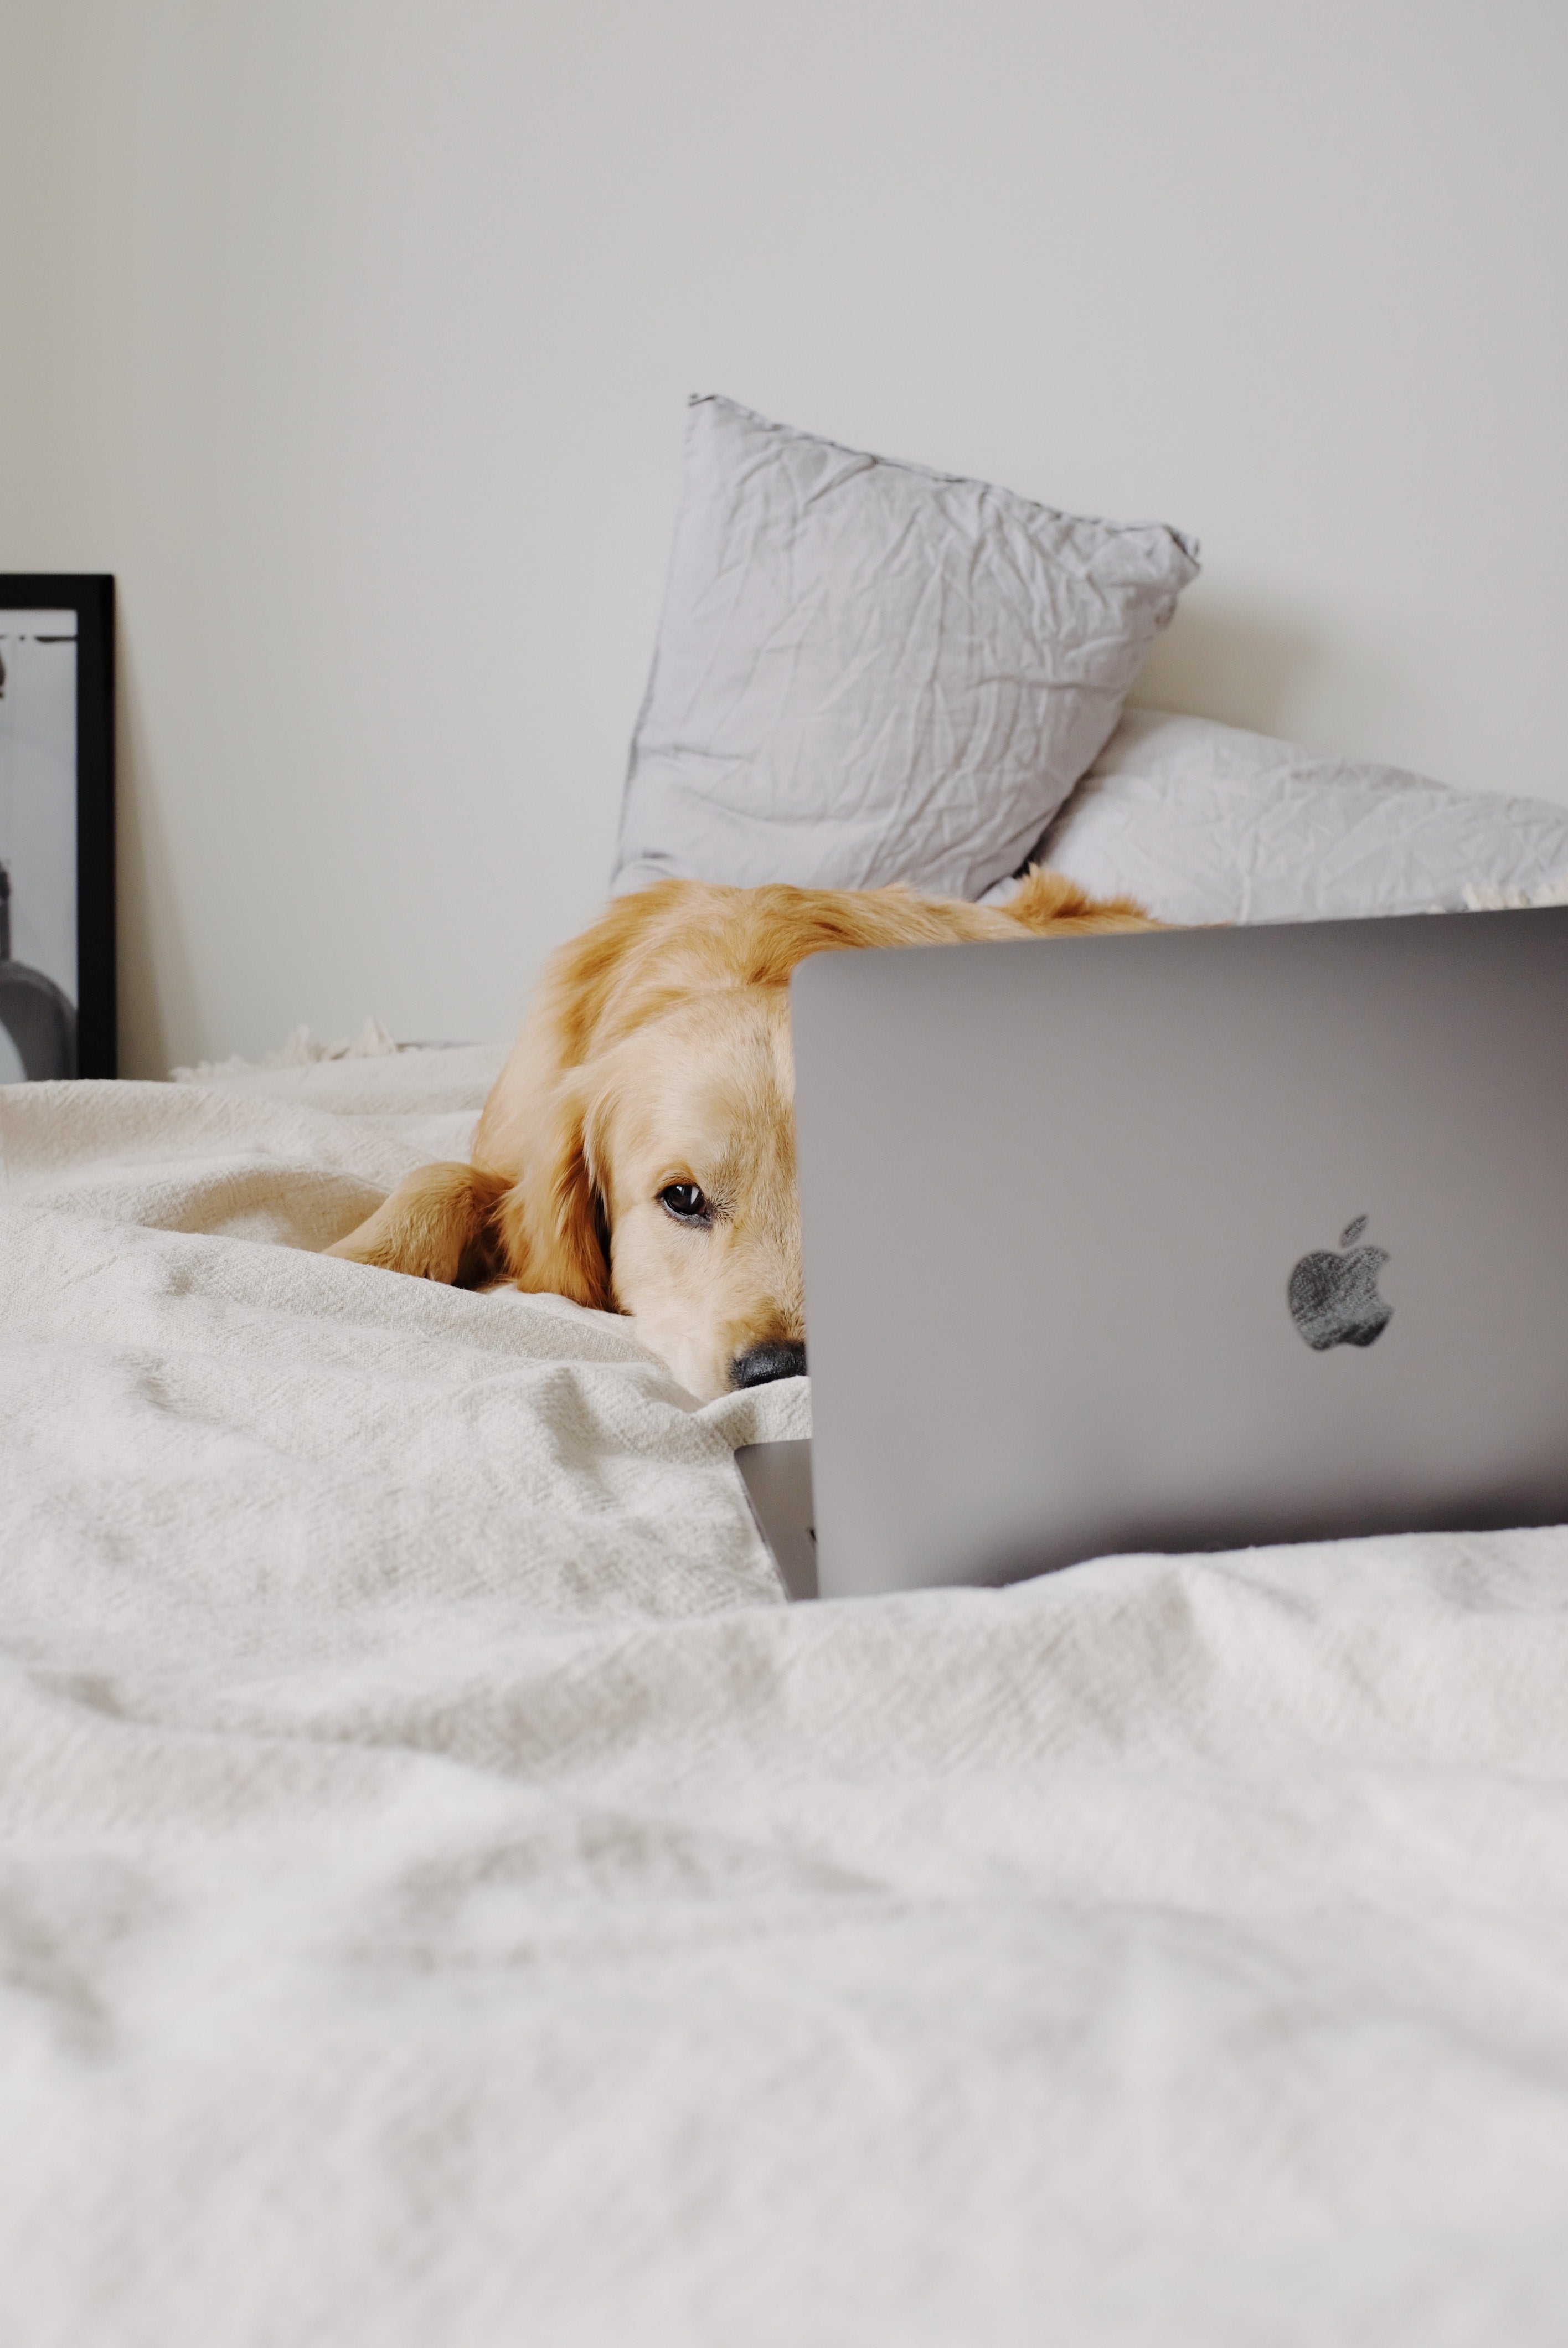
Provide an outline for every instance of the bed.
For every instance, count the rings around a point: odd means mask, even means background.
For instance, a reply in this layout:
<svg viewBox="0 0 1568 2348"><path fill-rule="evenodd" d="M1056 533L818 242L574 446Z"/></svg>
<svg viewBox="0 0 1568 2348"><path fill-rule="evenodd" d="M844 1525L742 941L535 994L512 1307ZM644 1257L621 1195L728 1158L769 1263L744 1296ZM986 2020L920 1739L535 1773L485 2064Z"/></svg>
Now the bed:
<svg viewBox="0 0 1568 2348"><path fill-rule="evenodd" d="M695 1407L618 1322L551 1299L432 1288L315 1254L414 1163L461 1149L499 1053L473 1049L384 1054L161 1086L37 1086L0 1090L0 2338L31 2348L337 2343L961 2343L1559 2342L1568 2281L1568 1531L1396 1539L1222 1556L1112 1558L1007 1591L791 1607L749 1522L731 1450L809 1428L804 1380Z"/></svg>

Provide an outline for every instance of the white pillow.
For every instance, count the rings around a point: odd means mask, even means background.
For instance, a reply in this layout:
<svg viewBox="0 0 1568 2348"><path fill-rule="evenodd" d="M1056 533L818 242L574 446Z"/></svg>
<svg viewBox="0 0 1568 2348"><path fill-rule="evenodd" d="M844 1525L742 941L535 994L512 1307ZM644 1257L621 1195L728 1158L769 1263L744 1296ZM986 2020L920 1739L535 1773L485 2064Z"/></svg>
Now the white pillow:
<svg viewBox="0 0 1568 2348"><path fill-rule="evenodd" d="M971 899L1014 870L1109 736L1141 661L1197 568L1195 547L1164 525L1122 525L1064 516L1000 489L846 449L711 396L690 404L685 487L653 669L634 738L612 888L620 894L666 877L863 888L901 880Z"/></svg>
<svg viewBox="0 0 1568 2348"><path fill-rule="evenodd" d="M1456 789L1396 768L1322 757L1302 747L1199 718L1132 710L1038 847L1038 857L1095 894L1131 893L1154 914L1177 923L1255 922L1438 911L1540 890L1568 872L1568 806Z"/></svg>

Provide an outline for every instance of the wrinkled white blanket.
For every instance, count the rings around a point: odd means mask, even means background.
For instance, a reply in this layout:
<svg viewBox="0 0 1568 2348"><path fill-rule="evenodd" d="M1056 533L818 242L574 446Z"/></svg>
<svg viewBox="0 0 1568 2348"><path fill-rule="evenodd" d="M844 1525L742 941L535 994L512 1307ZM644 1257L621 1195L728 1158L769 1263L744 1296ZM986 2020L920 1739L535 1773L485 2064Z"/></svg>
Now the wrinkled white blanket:
<svg viewBox="0 0 1568 2348"><path fill-rule="evenodd" d="M805 1426L799 1384L695 1410L617 1321L549 1300L458 1294L312 1255L413 1162L461 1149L494 1055L341 1063L205 1086L36 1086L0 1091L0 2337L9 2348L490 2348L692 2342L736 2348L936 2343L1537 2343L1568 2337L1568 1534L1397 1540L1198 1560L1114 1559L1011 1591L789 1609L748 1523L729 1447Z"/></svg>

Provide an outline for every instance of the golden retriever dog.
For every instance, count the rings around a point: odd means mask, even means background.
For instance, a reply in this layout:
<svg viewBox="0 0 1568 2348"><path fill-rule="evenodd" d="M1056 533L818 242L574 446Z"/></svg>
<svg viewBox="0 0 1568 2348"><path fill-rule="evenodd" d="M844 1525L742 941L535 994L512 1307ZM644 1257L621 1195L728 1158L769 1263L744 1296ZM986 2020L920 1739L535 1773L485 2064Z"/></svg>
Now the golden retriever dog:
<svg viewBox="0 0 1568 2348"><path fill-rule="evenodd" d="M375 1213L328 1252L419 1277L475 1287L509 1284L629 1315L638 1337L698 1399L804 1372L805 1340L793 1119L794 1082L787 986L796 964L820 952L1154 927L1131 901L1092 901L1063 877L1035 868L1009 903L999 910L895 888L848 891L667 881L614 901L594 926L552 958L528 1024L482 1111L469 1163L428 1166L405 1179Z"/></svg>

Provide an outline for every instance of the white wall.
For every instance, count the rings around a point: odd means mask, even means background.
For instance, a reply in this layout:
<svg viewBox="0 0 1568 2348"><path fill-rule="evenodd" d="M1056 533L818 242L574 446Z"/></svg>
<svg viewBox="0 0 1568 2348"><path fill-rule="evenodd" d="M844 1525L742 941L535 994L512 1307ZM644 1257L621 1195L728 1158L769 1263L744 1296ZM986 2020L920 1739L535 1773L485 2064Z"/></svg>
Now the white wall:
<svg viewBox="0 0 1568 2348"><path fill-rule="evenodd" d="M582 924L600 892L661 592L688 389L719 388L787 420L1093 512L1168 518L1203 537L1207 568L1139 694L1476 784L1568 798L1557 673L1568 615L1564 149L1568 11L1536 0L0 0L0 569L113 569L122 592L124 1030L128 1069L275 1042L294 1021L341 1033L374 1010L405 1036L503 1033L547 947Z"/></svg>

